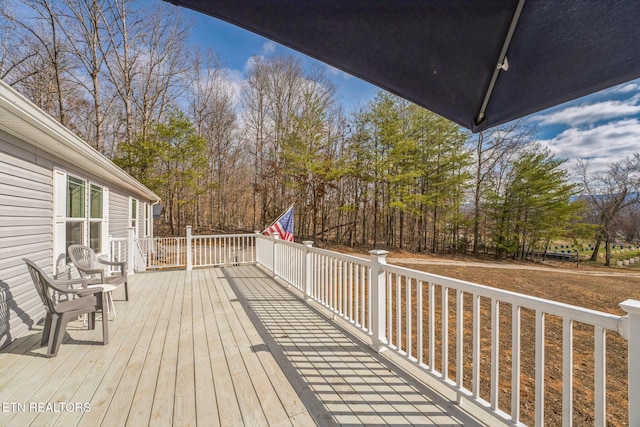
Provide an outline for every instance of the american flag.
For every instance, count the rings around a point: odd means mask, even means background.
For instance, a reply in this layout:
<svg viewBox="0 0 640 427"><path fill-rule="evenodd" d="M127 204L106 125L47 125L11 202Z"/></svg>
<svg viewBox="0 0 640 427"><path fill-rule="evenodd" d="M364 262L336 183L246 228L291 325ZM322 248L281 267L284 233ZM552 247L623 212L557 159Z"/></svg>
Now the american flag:
<svg viewBox="0 0 640 427"><path fill-rule="evenodd" d="M262 233L273 237L277 236L281 239L287 241L294 242L294 227L293 210L293 206L291 206L269 227Z"/></svg>

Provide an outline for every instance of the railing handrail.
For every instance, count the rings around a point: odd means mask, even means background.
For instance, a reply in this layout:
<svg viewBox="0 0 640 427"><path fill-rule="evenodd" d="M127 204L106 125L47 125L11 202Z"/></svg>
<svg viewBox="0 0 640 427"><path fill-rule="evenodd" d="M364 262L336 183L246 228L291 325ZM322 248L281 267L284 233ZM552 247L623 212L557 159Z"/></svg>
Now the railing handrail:
<svg viewBox="0 0 640 427"><path fill-rule="evenodd" d="M505 303L514 304L524 308L543 311L548 314L563 317L569 317L573 320L594 326L599 326L618 333L622 335L621 329L623 316L577 306L548 299L531 296L515 292L492 287L472 282L420 271L405 267L392 264L385 264L381 266L382 271L391 272L425 282L435 281L449 288L481 296L481 297L497 299ZM368 267L372 265L370 258L369 259L315 247L310 247L309 252L333 257L340 260L354 262ZM301 247L305 247L297 243L278 241L277 244L291 245Z"/></svg>
<svg viewBox="0 0 640 427"><path fill-rule="evenodd" d="M339 253L334 251L313 247L309 248L310 252L334 257L341 260L358 263L370 267L372 263L370 258L363 258L355 255L345 254Z"/></svg>
<svg viewBox="0 0 640 427"><path fill-rule="evenodd" d="M563 317L569 317L573 320L583 323L601 327L621 334L622 316L537 297L527 295L453 278L415 270L391 264L385 264L382 269L388 272L392 272L426 282L436 281L452 289L457 290L487 298L497 299L502 302L512 304L524 308L543 311L547 314Z"/></svg>
<svg viewBox="0 0 640 427"><path fill-rule="evenodd" d="M223 234L201 235L193 235L192 237L193 239L202 238L227 238L234 237L232 238L241 237L254 237L257 235L253 233L240 233L238 234Z"/></svg>

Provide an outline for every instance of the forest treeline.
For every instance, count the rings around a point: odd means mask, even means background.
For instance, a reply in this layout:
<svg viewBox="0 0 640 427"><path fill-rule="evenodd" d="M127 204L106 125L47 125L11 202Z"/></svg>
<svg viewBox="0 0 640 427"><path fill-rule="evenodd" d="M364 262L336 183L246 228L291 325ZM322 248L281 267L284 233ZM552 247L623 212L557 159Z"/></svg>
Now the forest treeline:
<svg viewBox="0 0 640 427"><path fill-rule="evenodd" d="M591 171L588 161L580 161L578 169L567 171L553 153L535 142L537 131L522 120L473 135L455 124L409 102L382 91L365 104L346 111L339 94L322 66L307 68L295 57L253 55L243 80L233 77L215 53L192 45L189 40L190 25L177 8L163 2L150 4L124 0L26 0L10 2L0 12L0 77L161 196L167 233L182 234L185 225L193 225L196 233L264 230L289 204L295 204L295 240L309 239L322 243L394 248L423 252L488 252L500 257L524 257L544 249L551 240L609 242L638 239L639 155L633 154L604 171Z"/></svg>

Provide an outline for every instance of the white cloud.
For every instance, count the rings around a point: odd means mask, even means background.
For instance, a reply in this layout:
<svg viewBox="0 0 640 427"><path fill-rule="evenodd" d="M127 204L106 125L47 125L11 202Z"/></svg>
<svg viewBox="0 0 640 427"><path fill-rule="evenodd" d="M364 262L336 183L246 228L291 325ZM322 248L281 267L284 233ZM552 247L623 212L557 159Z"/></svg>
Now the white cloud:
<svg viewBox="0 0 640 427"><path fill-rule="evenodd" d="M264 56L260 55L255 55L250 57L249 57L245 63L244 70L243 69L244 74L250 74L253 69L255 64L257 60L264 60Z"/></svg>
<svg viewBox="0 0 640 427"><path fill-rule="evenodd" d="M241 94L243 87L246 83L246 79L241 71L233 69L225 69L228 84L233 96L234 103L236 106L240 105Z"/></svg>
<svg viewBox="0 0 640 427"><path fill-rule="evenodd" d="M638 92L640 89L640 83L639 85L637 81L635 81L617 87L613 90L614 92L625 93L634 92Z"/></svg>
<svg viewBox="0 0 640 427"><path fill-rule="evenodd" d="M263 55L269 55L274 53L276 49L277 45L275 42L271 41L266 41L262 46L262 51L261 51Z"/></svg>
<svg viewBox="0 0 640 427"><path fill-rule="evenodd" d="M588 128L572 127L560 133L552 139L538 141L543 145L549 148L556 157L568 160L564 167L572 173L579 158L593 158L591 167L595 171L606 171L611 163L625 158L640 150L640 120L634 118L609 122L605 124Z"/></svg>
<svg viewBox="0 0 640 427"><path fill-rule="evenodd" d="M327 74L331 76L342 77L343 80L348 80L352 78L353 78L353 76L341 70L329 65L325 65Z"/></svg>
<svg viewBox="0 0 640 427"><path fill-rule="evenodd" d="M634 97L629 100L622 101L612 100L569 107L549 114L540 114L533 119L541 125L552 125L561 124L571 126L577 126L594 123L599 121L620 118L640 114L640 105L636 105L637 97Z"/></svg>

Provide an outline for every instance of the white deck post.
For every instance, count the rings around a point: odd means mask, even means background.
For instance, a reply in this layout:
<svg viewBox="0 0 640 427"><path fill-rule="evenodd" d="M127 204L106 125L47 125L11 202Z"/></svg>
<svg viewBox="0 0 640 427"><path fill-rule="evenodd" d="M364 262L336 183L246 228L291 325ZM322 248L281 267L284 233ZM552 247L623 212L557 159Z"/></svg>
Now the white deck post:
<svg viewBox="0 0 640 427"><path fill-rule="evenodd" d="M108 258L106 258L110 261L114 261L115 259L115 252L113 246L113 238L111 234L109 234L108 239Z"/></svg>
<svg viewBox="0 0 640 427"><path fill-rule="evenodd" d="M304 295L306 300L311 300L312 298L312 254L309 249L313 247L313 241L302 241L305 246L305 260L303 276L305 281L304 284Z"/></svg>
<svg viewBox="0 0 640 427"><path fill-rule="evenodd" d="M629 413L629 426L640 426L640 405L637 404L640 402L640 301L630 299L620 303L620 307L628 314L628 319L626 337L628 340L628 391Z"/></svg>
<svg viewBox="0 0 640 427"><path fill-rule="evenodd" d="M186 226L186 249L185 247L186 253L186 270L191 272L193 264L192 253L192 226L188 225L190 226Z"/></svg>
<svg viewBox="0 0 640 427"><path fill-rule="evenodd" d="M382 250L373 250L368 253L370 253L372 261L372 267L370 276L371 286L372 309L370 329L372 333L372 347L375 351L380 352L386 349L387 340L385 331L386 317L386 284L385 275L380 266L386 264L386 256L389 252Z"/></svg>
<svg viewBox="0 0 640 427"><path fill-rule="evenodd" d="M255 236L253 236L253 246L254 256L253 261L257 262L257 263L261 264L261 260L264 259L260 256L262 255L259 250L259 238L258 236L261 235L261 232L257 230L254 231Z"/></svg>
<svg viewBox="0 0 640 427"><path fill-rule="evenodd" d="M273 238L272 243L273 251L272 249L273 257L273 267L272 274L273 272L273 277L278 277L277 270L278 272L278 260L279 262L277 255L277 245L279 237L276 235L277 236L272 236Z"/></svg>
<svg viewBox="0 0 640 427"><path fill-rule="evenodd" d="M135 267L134 263L135 259L134 253L135 255L135 231L134 227L128 227L127 246L127 274L132 275L135 273Z"/></svg>

